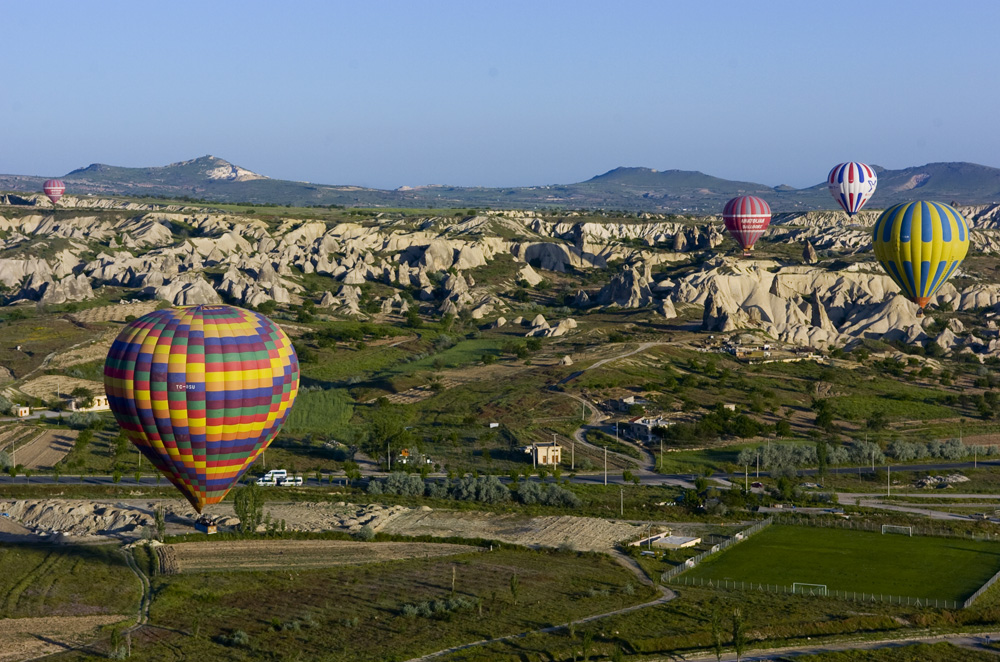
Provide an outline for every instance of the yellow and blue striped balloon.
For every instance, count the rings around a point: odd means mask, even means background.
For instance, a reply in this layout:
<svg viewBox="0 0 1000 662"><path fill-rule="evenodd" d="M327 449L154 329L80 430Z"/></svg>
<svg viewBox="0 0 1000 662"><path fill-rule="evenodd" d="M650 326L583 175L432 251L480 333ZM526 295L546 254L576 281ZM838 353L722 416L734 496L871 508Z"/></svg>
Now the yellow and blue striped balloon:
<svg viewBox="0 0 1000 662"><path fill-rule="evenodd" d="M873 232L873 241L876 258L888 274L900 287L904 295L923 309L966 257L969 246L969 228L962 214L949 205L930 201L917 201L895 205L885 210L876 221Z"/></svg>

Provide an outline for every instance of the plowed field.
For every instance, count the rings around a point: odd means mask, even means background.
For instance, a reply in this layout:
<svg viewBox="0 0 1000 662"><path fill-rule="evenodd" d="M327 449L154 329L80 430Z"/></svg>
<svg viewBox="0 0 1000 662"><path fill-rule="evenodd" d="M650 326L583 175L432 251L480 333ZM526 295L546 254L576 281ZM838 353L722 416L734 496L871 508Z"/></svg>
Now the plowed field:
<svg viewBox="0 0 1000 662"><path fill-rule="evenodd" d="M331 540L256 540L248 541L205 542L172 544L157 548L161 570L165 574L193 572L247 570L269 570L293 568L317 568L416 558L427 558L460 554L477 551L476 547L452 544L394 542L372 543Z"/></svg>

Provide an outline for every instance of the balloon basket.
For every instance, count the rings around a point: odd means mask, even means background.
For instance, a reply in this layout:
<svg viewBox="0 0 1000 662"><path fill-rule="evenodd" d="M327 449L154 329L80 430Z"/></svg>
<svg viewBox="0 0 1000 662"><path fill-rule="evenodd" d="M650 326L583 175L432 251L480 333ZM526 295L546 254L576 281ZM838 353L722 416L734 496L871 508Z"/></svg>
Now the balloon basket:
<svg viewBox="0 0 1000 662"><path fill-rule="evenodd" d="M744 258L748 258L753 257L753 255L751 251L745 251L747 250L743 251L743 256Z"/></svg>
<svg viewBox="0 0 1000 662"><path fill-rule="evenodd" d="M217 533L217 525L212 519L204 516L198 518L195 523L195 528L197 531L211 535Z"/></svg>

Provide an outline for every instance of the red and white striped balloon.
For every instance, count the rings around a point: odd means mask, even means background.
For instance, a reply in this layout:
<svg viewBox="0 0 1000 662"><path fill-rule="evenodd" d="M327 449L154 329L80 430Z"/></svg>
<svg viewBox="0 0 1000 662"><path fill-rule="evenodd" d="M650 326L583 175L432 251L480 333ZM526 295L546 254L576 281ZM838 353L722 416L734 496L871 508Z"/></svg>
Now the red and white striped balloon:
<svg viewBox="0 0 1000 662"><path fill-rule="evenodd" d="M769 225L771 217L771 210L767 202L761 198L751 195L737 197L729 201L724 208L723 217L726 228L745 252L751 250L756 241L760 238Z"/></svg>
<svg viewBox="0 0 1000 662"><path fill-rule="evenodd" d="M828 176L828 188L831 194L850 217L858 213L873 195L877 186L877 175L873 168L863 163L857 162L840 163L832 169Z"/></svg>
<svg viewBox="0 0 1000 662"><path fill-rule="evenodd" d="M43 186L43 192L55 205L65 192L65 185L61 180L55 179L50 179L45 182Z"/></svg>

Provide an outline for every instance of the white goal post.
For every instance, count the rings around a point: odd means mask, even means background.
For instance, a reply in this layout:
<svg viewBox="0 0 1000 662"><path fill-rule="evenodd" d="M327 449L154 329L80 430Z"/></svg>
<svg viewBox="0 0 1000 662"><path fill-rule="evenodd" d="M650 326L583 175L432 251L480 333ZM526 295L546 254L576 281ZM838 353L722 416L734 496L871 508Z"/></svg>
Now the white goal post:
<svg viewBox="0 0 1000 662"><path fill-rule="evenodd" d="M890 533L903 534L912 537L912 526L892 525L883 524L881 532L883 534Z"/></svg>
<svg viewBox="0 0 1000 662"><path fill-rule="evenodd" d="M814 596L827 596L827 585L823 584L803 583L796 582L792 584L792 593Z"/></svg>

